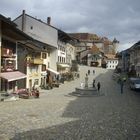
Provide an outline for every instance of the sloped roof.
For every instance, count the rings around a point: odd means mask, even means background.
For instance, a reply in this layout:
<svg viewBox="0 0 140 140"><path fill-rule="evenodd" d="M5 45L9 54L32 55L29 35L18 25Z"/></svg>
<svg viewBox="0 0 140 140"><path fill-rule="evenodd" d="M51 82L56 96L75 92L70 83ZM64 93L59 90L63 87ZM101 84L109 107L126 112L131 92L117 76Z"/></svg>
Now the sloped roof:
<svg viewBox="0 0 140 140"><path fill-rule="evenodd" d="M130 50L136 49L140 48L140 41L139 41L136 43L131 47L130 46Z"/></svg>
<svg viewBox="0 0 140 140"><path fill-rule="evenodd" d="M95 34L85 33L69 33L69 35L82 41L91 41L100 40L102 39Z"/></svg>
<svg viewBox="0 0 140 140"><path fill-rule="evenodd" d="M7 18L4 16L0 14L0 21L2 21L2 26L1 24L2 29L2 33L5 35L9 35L8 36L10 35L16 37L17 40L22 40L20 39L24 40L23 39L27 40L28 39L32 40L32 37L31 37L25 33L20 30L16 27L17 25L12 21L8 18Z"/></svg>
<svg viewBox="0 0 140 140"><path fill-rule="evenodd" d="M108 54L104 55L109 59L117 59L115 56L117 55Z"/></svg>
<svg viewBox="0 0 140 140"><path fill-rule="evenodd" d="M90 53L100 53L100 49L94 44L90 50Z"/></svg>

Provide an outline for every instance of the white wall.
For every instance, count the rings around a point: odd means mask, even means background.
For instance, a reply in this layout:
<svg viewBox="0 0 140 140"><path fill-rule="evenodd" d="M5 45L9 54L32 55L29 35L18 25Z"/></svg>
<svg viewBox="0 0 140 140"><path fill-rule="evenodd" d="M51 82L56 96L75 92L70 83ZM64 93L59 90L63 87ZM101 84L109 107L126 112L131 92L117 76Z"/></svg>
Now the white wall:
<svg viewBox="0 0 140 140"><path fill-rule="evenodd" d="M22 16L20 16L20 17L13 21L14 22L17 24L17 28L21 30L22 30Z"/></svg>
<svg viewBox="0 0 140 140"><path fill-rule="evenodd" d="M57 71L57 67L56 63L58 58L58 53L57 49L55 49L51 51L50 54L50 68Z"/></svg>
<svg viewBox="0 0 140 140"><path fill-rule="evenodd" d="M39 20L29 16L25 15L25 27L24 25L25 29L24 32L31 36L35 39L50 45L56 47L56 48L58 47L57 43L58 35L58 30L40 21ZM20 17L14 21L18 26L19 29L23 28L22 27L22 17Z"/></svg>
<svg viewBox="0 0 140 140"><path fill-rule="evenodd" d="M107 60L107 69L115 69L118 64L118 60L114 59L110 60Z"/></svg>

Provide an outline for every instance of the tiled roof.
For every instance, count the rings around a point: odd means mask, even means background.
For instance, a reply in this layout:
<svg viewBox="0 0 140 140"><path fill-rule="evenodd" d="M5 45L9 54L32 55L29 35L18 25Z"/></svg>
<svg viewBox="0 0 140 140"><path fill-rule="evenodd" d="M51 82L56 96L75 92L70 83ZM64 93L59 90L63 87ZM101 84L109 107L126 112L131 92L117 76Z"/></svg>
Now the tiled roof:
<svg viewBox="0 0 140 140"><path fill-rule="evenodd" d="M83 33L82 33L69 33L69 35L82 41L90 41L99 40L102 39L95 34Z"/></svg>
<svg viewBox="0 0 140 140"><path fill-rule="evenodd" d="M100 49L94 44L90 50L90 53L95 53L93 54L98 53L100 52Z"/></svg>
<svg viewBox="0 0 140 140"><path fill-rule="evenodd" d="M115 55L111 54L106 54L105 56L109 59L116 59Z"/></svg>

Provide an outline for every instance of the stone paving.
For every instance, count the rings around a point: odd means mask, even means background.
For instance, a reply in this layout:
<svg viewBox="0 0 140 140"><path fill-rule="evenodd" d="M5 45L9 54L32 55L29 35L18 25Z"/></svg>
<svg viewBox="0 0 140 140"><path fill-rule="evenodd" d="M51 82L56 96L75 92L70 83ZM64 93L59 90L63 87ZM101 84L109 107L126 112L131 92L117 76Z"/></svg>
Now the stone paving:
<svg viewBox="0 0 140 140"><path fill-rule="evenodd" d="M91 67L82 66L80 69L81 73L80 78L73 81L62 84L59 88L55 88L51 90L42 90L41 95L39 99L20 99L19 101L7 102L0 102L0 140L140 140L140 93L130 91L127 85L124 88L124 94L120 94L120 88L116 81L112 80L112 72L113 71L99 68L94 68L97 74L93 75L91 70L91 73L89 79L90 83L92 83L93 78L96 78L96 82L99 81L101 82L101 90L100 92L104 94L104 96L92 97L76 97L71 94L75 89L75 87L80 86L80 82L84 81L84 76L88 69L93 70L93 68Z"/></svg>

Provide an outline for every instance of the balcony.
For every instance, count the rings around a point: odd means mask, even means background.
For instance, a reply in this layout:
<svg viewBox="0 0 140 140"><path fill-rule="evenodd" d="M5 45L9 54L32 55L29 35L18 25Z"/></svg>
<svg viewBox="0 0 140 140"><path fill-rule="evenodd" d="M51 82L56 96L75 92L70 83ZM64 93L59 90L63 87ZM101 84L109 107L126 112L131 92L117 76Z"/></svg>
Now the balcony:
<svg viewBox="0 0 140 140"><path fill-rule="evenodd" d="M33 58L31 59L30 59L29 63L31 64L35 64L42 65L43 63L43 59L37 58Z"/></svg>
<svg viewBox="0 0 140 140"><path fill-rule="evenodd" d="M2 72L9 71L14 71L16 68L16 63L15 59L9 58L2 58L2 62L1 69Z"/></svg>
<svg viewBox="0 0 140 140"><path fill-rule="evenodd" d="M2 55L1 53L2 57L12 57L10 58L15 57L12 50L11 49L3 48L2 49Z"/></svg>

